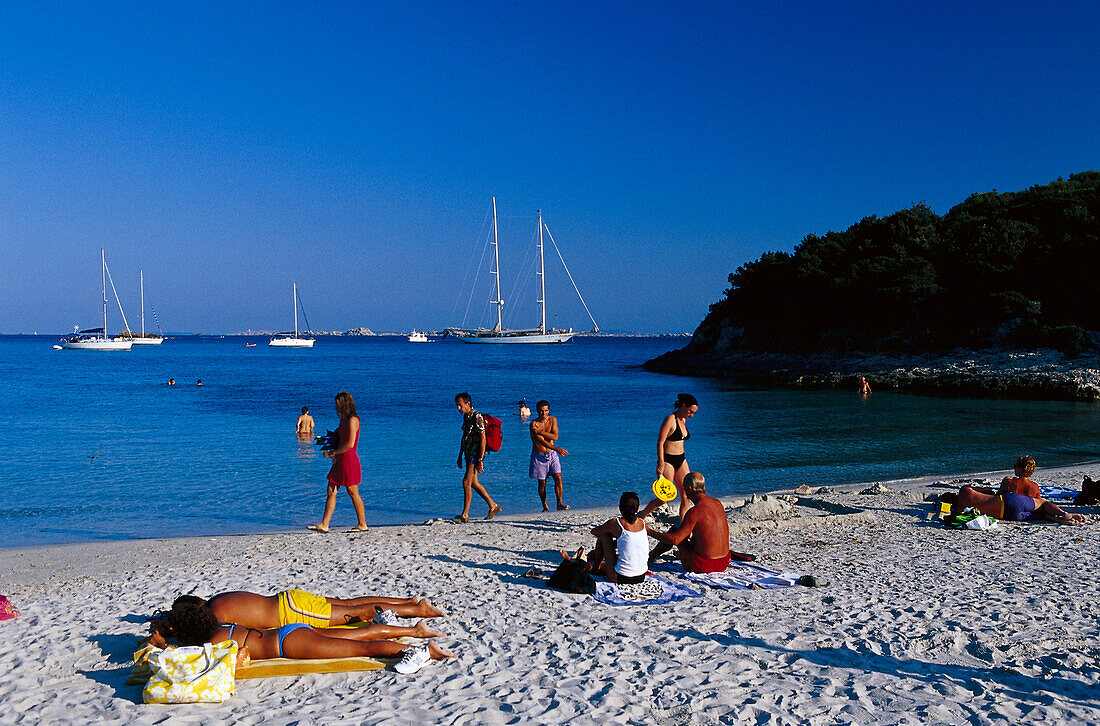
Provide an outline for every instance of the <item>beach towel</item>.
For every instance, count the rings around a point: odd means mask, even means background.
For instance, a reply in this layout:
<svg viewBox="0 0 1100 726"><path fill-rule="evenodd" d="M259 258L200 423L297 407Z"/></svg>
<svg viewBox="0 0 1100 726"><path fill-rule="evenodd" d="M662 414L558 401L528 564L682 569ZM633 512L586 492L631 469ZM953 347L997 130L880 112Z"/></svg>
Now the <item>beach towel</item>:
<svg viewBox="0 0 1100 726"><path fill-rule="evenodd" d="M618 584L605 581L596 581L596 591L593 596L599 601L609 605L619 606L638 605L657 605L678 601L690 597L703 597L703 593L669 581L660 577L649 575L644 582L635 584Z"/></svg>
<svg viewBox="0 0 1100 726"><path fill-rule="evenodd" d="M235 680L319 673L353 672L384 669L397 661L399 657L384 659L365 657L349 657L329 659L293 659L281 658L255 661L235 669ZM152 675L153 671L150 661L151 654L160 650L146 643L134 654L135 662L126 683L130 685L145 685Z"/></svg>
<svg viewBox="0 0 1100 726"><path fill-rule="evenodd" d="M1071 488L1053 485L1038 485L1043 498L1049 500L1059 502L1069 502L1073 500L1075 496L1079 494L1079 490Z"/></svg>
<svg viewBox="0 0 1100 726"><path fill-rule="evenodd" d="M721 589L734 590L776 589L796 585L800 575L793 573L782 573L754 564L733 561L724 571L715 573L698 573L682 572L687 579Z"/></svg>
<svg viewBox="0 0 1100 726"><path fill-rule="evenodd" d="M290 659L282 658L254 661L246 666L238 667L236 675L237 680L245 679L320 673L335 673L380 670L396 663L401 657L383 659L368 657L353 657L326 659Z"/></svg>

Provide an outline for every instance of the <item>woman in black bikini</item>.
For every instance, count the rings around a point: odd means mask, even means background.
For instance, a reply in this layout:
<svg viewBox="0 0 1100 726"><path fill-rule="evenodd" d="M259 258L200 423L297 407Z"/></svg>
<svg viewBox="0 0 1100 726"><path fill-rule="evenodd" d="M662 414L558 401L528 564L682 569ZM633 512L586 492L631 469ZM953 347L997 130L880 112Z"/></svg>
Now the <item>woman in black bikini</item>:
<svg viewBox="0 0 1100 726"><path fill-rule="evenodd" d="M687 511L692 505L683 492L683 479L691 471L685 457L684 443L691 437L685 422L697 413L699 407L696 399L692 394L678 394L674 412L665 418L659 430L657 443L658 455L656 474L674 482L678 493L680 504L679 515L682 522ZM640 514L643 519L663 503L660 499L653 499Z"/></svg>

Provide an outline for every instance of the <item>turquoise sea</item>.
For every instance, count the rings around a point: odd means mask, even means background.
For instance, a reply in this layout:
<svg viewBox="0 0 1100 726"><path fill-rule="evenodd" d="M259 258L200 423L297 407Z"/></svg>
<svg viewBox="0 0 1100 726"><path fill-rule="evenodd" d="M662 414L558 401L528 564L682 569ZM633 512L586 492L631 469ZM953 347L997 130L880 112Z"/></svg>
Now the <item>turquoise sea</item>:
<svg viewBox="0 0 1100 726"><path fill-rule="evenodd" d="M0 547L110 539L252 532L302 527L320 519L328 464L311 442L299 442L293 428L301 405L311 406L320 430L337 426L332 397L343 389L355 396L362 423L363 493L369 524L416 522L457 513L461 507L461 472L455 467L461 418L452 403L455 392L469 391L477 408L504 420L504 447L490 456L483 481L508 514L540 510L534 482L526 478L530 441L515 412L517 400L547 398L561 425L567 503L577 506L612 505L624 489L646 493L654 477L656 430L679 392L691 392L701 401L687 448L689 464L706 473L710 491L720 495L817 484L833 484L1009 468L1018 452L1031 452L1042 467L1100 458L1100 407L1094 404L938 398L880 392L865 401L852 392L771 390L740 387L721 380L685 378L644 372L638 364L686 341L681 338L581 338L562 346L475 346L454 342L408 343L403 337L324 337L310 350L270 349L265 338L178 337L158 346L117 353L53 350L50 336L0 337L1 439ZM334 525L354 524L350 501L341 492ZM476 496L472 515L484 516L484 505Z"/></svg>

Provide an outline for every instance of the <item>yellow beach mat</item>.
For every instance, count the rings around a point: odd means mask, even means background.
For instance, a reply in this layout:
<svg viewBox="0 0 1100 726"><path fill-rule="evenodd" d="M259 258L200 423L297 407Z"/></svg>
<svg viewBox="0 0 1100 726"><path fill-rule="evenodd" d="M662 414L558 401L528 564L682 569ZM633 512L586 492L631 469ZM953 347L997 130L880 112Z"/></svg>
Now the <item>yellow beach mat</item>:
<svg viewBox="0 0 1100 726"><path fill-rule="evenodd" d="M337 673L376 670L383 669L397 662L397 658L384 660L368 657L350 657L331 659L311 659L305 660L280 658L256 661L236 669L236 679L242 679L322 673Z"/></svg>
<svg viewBox="0 0 1100 726"><path fill-rule="evenodd" d="M299 675L303 674L352 672L384 669L398 661L398 657L381 659L369 657L349 657L329 659L294 659L280 658L255 661L246 666L235 668L235 679L241 679ZM148 659L150 652L158 649L144 641L134 655L134 664L126 683L130 685L144 685L153 674ZM407 642L407 639L399 639L398 642Z"/></svg>

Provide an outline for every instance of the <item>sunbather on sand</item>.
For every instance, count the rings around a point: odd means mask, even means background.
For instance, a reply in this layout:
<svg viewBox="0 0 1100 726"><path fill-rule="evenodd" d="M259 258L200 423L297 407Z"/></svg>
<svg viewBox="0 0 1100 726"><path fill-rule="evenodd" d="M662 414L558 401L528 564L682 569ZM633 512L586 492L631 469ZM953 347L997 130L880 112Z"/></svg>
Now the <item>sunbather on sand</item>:
<svg viewBox="0 0 1100 726"><path fill-rule="evenodd" d="M1036 497L1031 497L1011 492L1000 494L987 493L965 484L959 491L951 508L952 513L958 513L970 508L975 508L980 512L994 518L1009 521L1045 520L1061 524L1077 524L1085 522L1084 515L1077 513L1068 513L1050 501Z"/></svg>
<svg viewBox="0 0 1100 726"><path fill-rule="evenodd" d="M375 625L356 629L334 629L316 628L300 623L269 629L257 629L235 624L221 624L208 603L185 602L173 608L164 618L164 623L171 635L183 645L200 645L204 643L216 643L231 639L238 643L240 662L275 658L314 659L356 657L391 657L400 655L411 646L379 638L397 637L442 637L444 633L431 629L422 621L412 628ZM430 660L456 657L430 641L426 646ZM158 647L165 647L163 634L155 631L149 642Z"/></svg>
<svg viewBox="0 0 1100 726"><path fill-rule="evenodd" d="M243 591L222 593L205 600L199 597L187 595L179 597L172 606L187 602L208 604L219 623L232 623L251 628L272 628L290 624L301 623L321 628L373 620L377 608L393 611L396 616L429 618L441 616L441 612L425 599L414 598L368 597L341 599L317 596L300 589L295 589L268 596Z"/></svg>
<svg viewBox="0 0 1100 726"><path fill-rule="evenodd" d="M680 527L665 534L647 527L648 534L660 543L650 553L650 563L676 545L679 557L686 571L698 573L720 572L728 568L732 555L729 546L729 529L724 507L720 501L707 495L705 491L705 478L701 472L690 472L683 480L684 492L693 505L687 512Z"/></svg>

